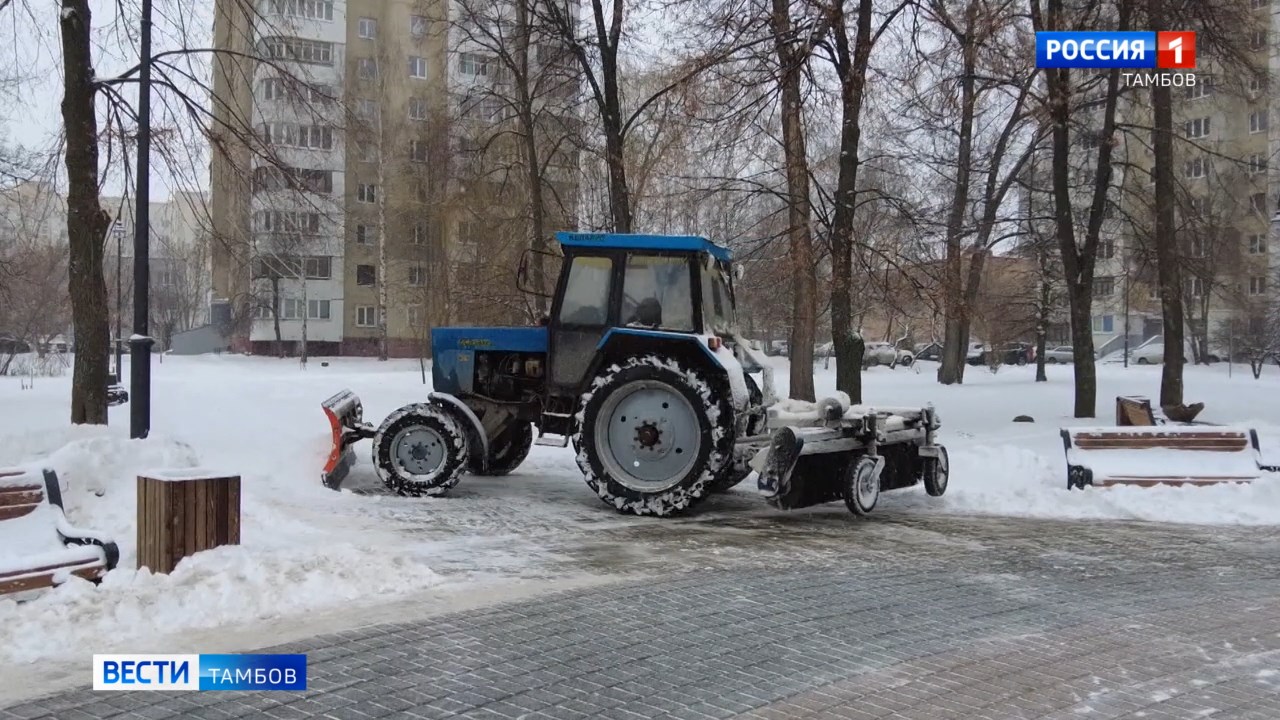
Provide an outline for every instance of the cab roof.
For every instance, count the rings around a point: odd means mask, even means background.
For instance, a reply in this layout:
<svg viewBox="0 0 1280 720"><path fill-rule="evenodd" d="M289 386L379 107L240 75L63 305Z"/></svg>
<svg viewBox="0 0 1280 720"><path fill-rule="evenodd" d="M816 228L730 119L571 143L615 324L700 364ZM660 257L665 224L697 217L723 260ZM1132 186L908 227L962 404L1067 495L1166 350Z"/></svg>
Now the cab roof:
<svg viewBox="0 0 1280 720"><path fill-rule="evenodd" d="M654 235L642 234L567 232L556 232L556 238L563 246L578 248L599 248L631 250L706 252L716 259L725 262L731 262L732 256L731 251L699 236L683 235Z"/></svg>

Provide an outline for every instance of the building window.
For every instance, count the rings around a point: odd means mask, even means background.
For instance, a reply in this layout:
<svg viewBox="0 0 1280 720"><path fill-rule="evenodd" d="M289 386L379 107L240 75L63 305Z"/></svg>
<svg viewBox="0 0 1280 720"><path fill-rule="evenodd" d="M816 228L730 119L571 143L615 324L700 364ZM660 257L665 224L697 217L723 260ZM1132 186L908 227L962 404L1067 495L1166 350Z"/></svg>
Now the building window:
<svg viewBox="0 0 1280 720"><path fill-rule="evenodd" d="M1270 0L1251 0L1251 7L1254 9L1260 9L1266 7L1270 4Z"/></svg>
<svg viewBox="0 0 1280 720"><path fill-rule="evenodd" d="M359 58L357 61L357 74L360 79L367 80L373 80L377 78L378 72L376 59L370 58Z"/></svg>
<svg viewBox="0 0 1280 720"><path fill-rule="evenodd" d="M358 34L360 38L367 39L372 39L376 38L376 32L377 24L374 18L361 17L358 21Z"/></svg>
<svg viewBox="0 0 1280 720"><path fill-rule="evenodd" d="M425 142L420 140L410 140L409 159L414 162L426 163L427 159L427 146Z"/></svg>
<svg viewBox="0 0 1280 720"><path fill-rule="evenodd" d="M306 279L331 279L331 258L327 256L316 256L305 258L304 263Z"/></svg>
<svg viewBox="0 0 1280 720"><path fill-rule="evenodd" d="M267 123L259 127L260 135L266 144L274 146L329 150L333 148L333 135L332 128L321 126L297 125L290 123Z"/></svg>
<svg viewBox="0 0 1280 720"><path fill-rule="evenodd" d="M1254 211L1260 214L1267 215L1267 197L1266 193L1256 193L1251 196L1251 206Z"/></svg>
<svg viewBox="0 0 1280 720"><path fill-rule="evenodd" d="M333 43L293 38L270 37L263 41L264 53L272 60L296 62L323 65L333 65Z"/></svg>
<svg viewBox="0 0 1280 720"><path fill-rule="evenodd" d="M359 244L369 245L376 244L377 240L377 229L373 226L365 224L356 224L356 242Z"/></svg>
<svg viewBox="0 0 1280 720"><path fill-rule="evenodd" d="M281 300L281 309L280 318L283 320L294 320L301 319L304 305L302 300L286 298Z"/></svg>
<svg viewBox="0 0 1280 720"><path fill-rule="evenodd" d="M1206 249L1204 239L1199 237L1194 237L1191 242L1190 253L1191 257L1202 258L1206 256Z"/></svg>
<svg viewBox="0 0 1280 720"><path fill-rule="evenodd" d="M413 236L413 243L416 245L421 245L425 243L427 231L425 224L419 223L414 225Z"/></svg>
<svg viewBox="0 0 1280 720"><path fill-rule="evenodd" d="M421 305L409 305L406 309L406 316L407 322L411 329L416 329L422 327L423 314Z"/></svg>
<svg viewBox="0 0 1280 720"><path fill-rule="evenodd" d="M408 285L415 286L421 286L425 284L426 280L426 275L425 268L419 265L409 267Z"/></svg>
<svg viewBox="0 0 1280 720"><path fill-rule="evenodd" d="M374 266L370 265L357 265L356 270L356 279L357 285L366 286L371 286L376 284L376 270Z"/></svg>
<svg viewBox="0 0 1280 720"><path fill-rule="evenodd" d="M409 119L417 121L425 121L427 118L427 104L425 99L414 97L409 99L408 104L408 113Z"/></svg>
<svg viewBox="0 0 1280 720"><path fill-rule="evenodd" d="M1199 178L1204 177L1207 173L1208 162L1202 158L1197 158L1184 163L1184 177L1189 178Z"/></svg>
<svg viewBox="0 0 1280 720"><path fill-rule="evenodd" d="M1268 88L1269 82L1267 77L1250 76L1248 83L1250 93L1256 96L1260 94Z"/></svg>
<svg viewBox="0 0 1280 720"><path fill-rule="evenodd" d="M1114 293L1114 278L1108 277L1095 278L1093 282L1093 295L1096 297L1111 297Z"/></svg>
<svg viewBox="0 0 1280 720"><path fill-rule="evenodd" d="M320 219L320 214L315 212L261 210L253 213L252 220L252 227L255 232L313 234L319 233Z"/></svg>
<svg viewBox="0 0 1280 720"><path fill-rule="evenodd" d="M1254 276L1250 278L1249 289L1249 294L1254 296L1266 294L1266 276Z"/></svg>
<svg viewBox="0 0 1280 720"><path fill-rule="evenodd" d="M1189 295L1194 298L1202 297L1203 293L1203 282L1202 278L1197 277L1187 280L1187 286Z"/></svg>
<svg viewBox="0 0 1280 720"><path fill-rule="evenodd" d="M329 300L310 300L308 303L308 319L325 320L330 319L330 315L331 305Z"/></svg>
<svg viewBox="0 0 1280 720"><path fill-rule="evenodd" d="M1189 100L1194 100L1210 96L1212 93L1212 76L1207 74L1197 74L1197 84L1185 87L1184 94L1185 98Z"/></svg>
<svg viewBox="0 0 1280 720"><path fill-rule="evenodd" d="M408 60L408 69L410 77L424 79L427 77L427 62L424 57L414 56L410 56Z"/></svg>
<svg viewBox="0 0 1280 720"><path fill-rule="evenodd" d="M1267 111L1262 110L1250 113L1250 133L1253 134L1264 132L1268 129L1268 122Z"/></svg>
<svg viewBox="0 0 1280 720"><path fill-rule="evenodd" d="M272 0L271 6L274 13L280 15L310 19L331 21L333 17L333 2L329 0Z"/></svg>
<svg viewBox="0 0 1280 720"><path fill-rule="evenodd" d="M1188 138L1201 138L1210 135L1210 117L1204 117L1185 122L1185 133Z"/></svg>
<svg viewBox="0 0 1280 720"><path fill-rule="evenodd" d="M372 203L376 202L376 194L377 186L372 184L364 184L362 183L358 185L357 199L360 203Z"/></svg>
<svg viewBox="0 0 1280 720"><path fill-rule="evenodd" d="M1267 236L1262 234L1251 234L1248 239L1248 253L1256 255L1265 254L1267 251Z"/></svg>
<svg viewBox="0 0 1280 720"><path fill-rule="evenodd" d="M1252 154L1249 158L1249 174L1261 174L1266 172L1268 168L1268 161L1267 157L1260 154Z"/></svg>
<svg viewBox="0 0 1280 720"><path fill-rule="evenodd" d="M1095 316L1093 319L1093 332L1098 333L1109 333L1114 332L1114 315L1107 315Z"/></svg>
<svg viewBox="0 0 1280 720"><path fill-rule="evenodd" d="M365 142L357 146L358 158L359 162L378 162L378 149L376 144L372 142Z"/></svg>
<svg viewBox="0 0 1280 720"><path fill-rule="evenodd" d="M316 193L332 193L332 171L294 168L282 168L274 166L254 168L253 179L253 192L292 189Z"/></svg>
<svg viewBox="0 0 1280 720"><path fill-rule="evenodd" d="M1252 31L1250 38L1250 46L1252 50L1256 51L1264 49L1267 43L1267 32L1259 30L1260 31Z"/></svg>
<svg viewBox="0 0 1280 720"><path fill-rule="evenodd" d="M426 35L428 24L427 17L420 15L412 15L410 19L410 33L413 38L421 38Z"/></svg>
<svg viewBox="0 0 1280 720"><path fill-rule="evenodd" d="M356 319L355 324L359 327L377 327L376 316L376 308L373 306L356 306Z"/></svg>
<svg viewBox="0 0 1280 720"><path fill-rule="evenodd" d="M1100 259L1110 259L1114 257L1115 253L1115 242L1112 240L1100 240L1097 251L1097 257Z"/></svg>
<svg viewBox="0 0 1280 720"><path fill-rule="evenodd" d="M488 59L478 54L472 53L460 53L459 70L461 74L476 77L486 77L489 73L489 68Z"/></svg>

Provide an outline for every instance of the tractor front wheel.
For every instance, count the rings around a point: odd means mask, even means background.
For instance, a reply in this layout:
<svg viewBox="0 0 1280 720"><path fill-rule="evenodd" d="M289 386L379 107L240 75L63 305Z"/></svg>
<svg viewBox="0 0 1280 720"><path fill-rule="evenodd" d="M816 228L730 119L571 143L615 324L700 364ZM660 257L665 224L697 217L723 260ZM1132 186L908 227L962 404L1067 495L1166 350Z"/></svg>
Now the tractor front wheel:
<svg viewBox="0 0 1280 720"><path fill-rule="evenodd" d="M611 366L596 378L584 396L581 422L574 441L579 451L576 459L588 485L608 504L621 512L643 515L669 516L690 508L708 495L714 482L732 458L734 439L734 411L727 389L715 390L704 373L675 359L641 355Z"/></svg>
<svg viewBox="0 0 1280 720"><path fill-rule="evenodd" d="M471 474L481 476L504 476L515 470L527 456L533 444L533 435L531 423L518 420L498 434L490 443L487 470L474 460L469 463L468 470Z"/></svg>
<svg viewBox="0 0 1280 720"><path fill-rule="evenodd" d="M416 496L442 496L459 482L469 456L469 441L464 427L452 411L433 404L414 404L402 408L386 418L373 437L373 461L379 477L389 489L401 495Z"/></svg>

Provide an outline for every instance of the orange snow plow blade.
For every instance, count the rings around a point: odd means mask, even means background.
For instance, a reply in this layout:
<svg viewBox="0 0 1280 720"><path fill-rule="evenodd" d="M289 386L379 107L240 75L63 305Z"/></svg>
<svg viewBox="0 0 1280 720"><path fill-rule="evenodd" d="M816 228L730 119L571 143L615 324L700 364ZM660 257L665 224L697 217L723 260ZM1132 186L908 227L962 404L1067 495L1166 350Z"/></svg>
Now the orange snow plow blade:
<svg viewBox="0 0 1280 720"><path fill-rule="evenodd" d="M330 423L332 442L331 450L322 470L321 477L322 483L331 489L338 489L354 463L355 457L352 445L359 440L373 436L373 428L362 421L362 405L358 397L349 390L344 389L323 402L322 407Z"/></svg>

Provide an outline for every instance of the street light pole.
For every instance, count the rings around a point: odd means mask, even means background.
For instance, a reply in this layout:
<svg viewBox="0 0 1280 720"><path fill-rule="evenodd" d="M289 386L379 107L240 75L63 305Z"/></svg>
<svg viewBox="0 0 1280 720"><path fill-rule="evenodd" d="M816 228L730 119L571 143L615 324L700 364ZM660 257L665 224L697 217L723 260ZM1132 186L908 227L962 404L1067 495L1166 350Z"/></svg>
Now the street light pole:
<svg viewBox="0 0 1280 720"><path fill-rule="evenodd" d="M1123 366L1127 369L1129 362L1130 311L1130 293L1131 289L1130 278L1130 260L1127 251L1123 258L1125 278L1124 301L1124 317Z"/></svg>
<svg viewBox="0 0 1280 720"><path fill-rule="evenodd" d="M130 339L131 377L131 439L139 439L148 437L150 426L150 355L153 342L148 330L149 292L149 208L151 63L152 41L152 0L142 0L141 4L137 168L134 251L133 334Z"/></svg>
<svg viewBox="0 0 1280 720"><path fill-rule="evenodd" d="M122 245L124 230L121 218L117 218L114 225L114 233L117 243L116 296L116 327L114 348L115 364L115 382L119 384L123 383L122 366L123 341L122 334Z"/></svg>

